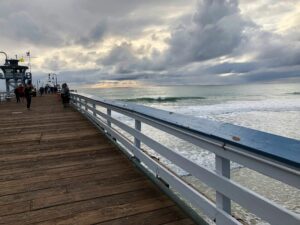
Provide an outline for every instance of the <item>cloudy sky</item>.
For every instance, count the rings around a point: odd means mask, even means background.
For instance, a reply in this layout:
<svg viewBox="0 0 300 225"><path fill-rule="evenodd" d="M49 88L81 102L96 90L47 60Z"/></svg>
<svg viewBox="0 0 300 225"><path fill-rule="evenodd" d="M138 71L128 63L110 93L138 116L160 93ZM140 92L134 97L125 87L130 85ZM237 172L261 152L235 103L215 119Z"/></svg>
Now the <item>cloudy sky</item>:
<svg viewBox="0 0 300 225"><path fill-rule="evenodd" d="M229 84L259 82L291 82L300 81L300 0L294 0L178 0L39 0L0 0L0 49L8 53L10 57L24 56L27 51L31 51L33 76L37 79L45 78L48 72L57 73L60 80L71 82L81 86L104 87L115 85L132 86L144 84L176 85L181 84ZM0 55L1 64L5 57Z"/></svg>

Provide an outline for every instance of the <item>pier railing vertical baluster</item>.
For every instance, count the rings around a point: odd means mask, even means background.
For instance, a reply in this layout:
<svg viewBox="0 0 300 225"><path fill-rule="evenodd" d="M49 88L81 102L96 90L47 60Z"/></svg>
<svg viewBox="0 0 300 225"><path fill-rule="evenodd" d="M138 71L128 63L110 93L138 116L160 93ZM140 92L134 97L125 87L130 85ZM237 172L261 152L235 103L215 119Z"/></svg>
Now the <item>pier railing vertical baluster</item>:
<svg viewBox="0 0 300 225"><path fill-rule="evenodd" d="M110 118L111 116L111 109L107 108L107 114ZM111 123L108 119L107 122L107 123L109 127L111 127Z"/></svg>
<svg viewBox="0 0 300 225"><path fill-rule="evenodd" d="M87 114L88 112L88 101L89 100L85 99L85 110Z"/></svg>
<svg viewBox="0 0 300 225"><path fill-rule="evenodd" d="M81 109L84 114L84 99L82 97L80 103L81 101Z"/></svg>
<svg viewBox="0 0 300 225"><path fill-rule="evenodd" d="M80 99L78 95L76 98L76 102L78 110L80 111Z"/></svg>
<svg viewBox="0 0 300 225"><path fill-rule="evenodd" d="M82 101L81 103L82 99L79 97L79 109L81 113L82 111Z"/></svg>
<svg viewBox="0 0 300 225"><path fill-rule="evenodd" d="M97 104L93 103L93 115L96 119L96 105Z"/></svg>
<svg viewBox="0 0 300 225"><path fill-rule="evenodd" d="M139 131L141 131L141 122L139 120L135 120L135 129ZM139 148L140 149L141 148L141 144L140 140L135 137L134 138L134 143L135 147Z"/></svg>
<svg viewBox="0 0 300 225"><path fill-rule="evenodd" d="M139 149L141 148L141 142L138 138L134 136L134 146ZM139 131L140 133L141 129L141 121L135 119L135 129ZM133 157L136 158L137 161L140 162L140 159L136 156Z"/></svg>
<svg viewBox="0 0 300 225"><path fill-rule="evenodd" d="M218 174L228 178L230 178L230 162L229 160L217 155L215 157L216 171ZM231 214L231 201L229 198L218 192L216 192L216 206L229 214ZM216 221L218 225L223 223L222 222L222 221Z"/></svg>

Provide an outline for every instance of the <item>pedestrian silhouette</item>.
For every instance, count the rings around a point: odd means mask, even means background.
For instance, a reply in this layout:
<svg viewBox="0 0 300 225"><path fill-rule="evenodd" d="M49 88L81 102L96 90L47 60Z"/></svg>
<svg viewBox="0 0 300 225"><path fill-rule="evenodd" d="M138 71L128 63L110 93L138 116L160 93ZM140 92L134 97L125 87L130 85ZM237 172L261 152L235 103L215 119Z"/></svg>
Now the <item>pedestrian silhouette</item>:
<svg viewBox="0 0 300 225"><path fill-rule="evenodd" d="M28 81L25 87L25 91L24 91L27 104L27 109L30 110L31 102L32 91L33 87L31 83L31 81Z"/></svg>

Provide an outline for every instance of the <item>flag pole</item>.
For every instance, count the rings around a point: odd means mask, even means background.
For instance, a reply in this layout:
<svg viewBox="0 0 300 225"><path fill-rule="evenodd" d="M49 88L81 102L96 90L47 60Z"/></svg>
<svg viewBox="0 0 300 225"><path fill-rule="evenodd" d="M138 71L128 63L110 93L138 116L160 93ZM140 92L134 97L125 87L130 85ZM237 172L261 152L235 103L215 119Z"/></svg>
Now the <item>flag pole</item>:
<svg viewBox="0 0 300 225"><path fill-rule="evenodd" d="M29 53L29 68L31 74L31 60L30 51Z"/></svg>
<svg viewBox="0 0 300 225"><path fill-rule="evenodd" d="M28 52L26 52L27 57L28 55L29 63L29 70L31 74L31 55L29 50Z"/></svg>

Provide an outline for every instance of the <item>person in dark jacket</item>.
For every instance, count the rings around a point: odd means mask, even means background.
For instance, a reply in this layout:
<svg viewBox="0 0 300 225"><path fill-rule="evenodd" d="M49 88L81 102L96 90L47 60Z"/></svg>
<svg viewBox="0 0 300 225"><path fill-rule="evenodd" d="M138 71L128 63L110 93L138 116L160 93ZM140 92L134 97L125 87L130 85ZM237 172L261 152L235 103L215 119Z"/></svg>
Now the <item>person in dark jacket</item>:
<svg viewBox="0 0 300 225"><path fill-rule="evenodd" d="M25 88L21 83L18 88L18 92L22 102L23 102L23 100L25 96L24 92Z"/></svg>
<svg viewBox="0 0 300 225"><path fill-rule="evenodd" d="M64 107L68 107L67 106L70 100L70 94L69 89L66 83L63 83L62 86L61 94L62 102Z"/></svg>
<svg viewBox="0 0 300 225"><path fill-rule="evenodd" d="M27 104L27 109L30 110L31 102L31 98L33 86L32 87L31 81L27 81L29 82L26 84L24 92Z"/></svg>
<svg viewBox="0 0 300 225"><path fill-rule="evenodd" d="M15 94L17 103L21 102L20 101L20 97L19 88L17 88L19 87L15 88L14 92Z"/></svg>
<svg viewBox="0 0 300 225"><path fill-rule="evenodd" d="M40 92L40 96L43 96L45 90L44 87L40 87L39 92Z"/></svg>

